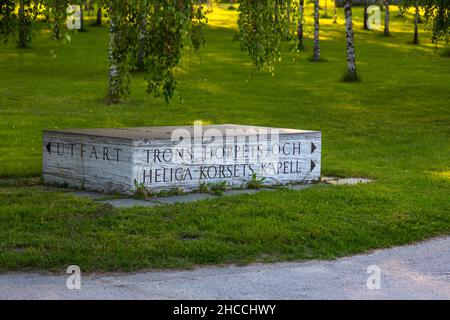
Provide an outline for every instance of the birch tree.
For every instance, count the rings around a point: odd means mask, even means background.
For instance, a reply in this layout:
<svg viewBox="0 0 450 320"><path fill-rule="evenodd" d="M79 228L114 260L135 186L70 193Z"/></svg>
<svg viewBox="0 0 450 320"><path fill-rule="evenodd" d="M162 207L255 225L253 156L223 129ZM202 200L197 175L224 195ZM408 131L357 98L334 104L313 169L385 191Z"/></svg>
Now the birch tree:
<svg viewBox="0 0 450 320"><path fill-rule="evenodd" d="M287 38L289 40L291 37L291 12L292 0L285 0L285 9L286 13L285 24L286 40Z"/></svg>
<svg viewBox="0 0 450 320"><path fill-rule="evenodd" d="M414 0L415 13L414 16L414 29L413 44L419 44L418 29L418 25L420 16L419 1L420 0Z"/></svg>
<svg viewBox="0 0 450 320"><path fill-rule="evenodd" d="M413 27L414 28L412 44L419 44L419 38L418 25L420 22L420 12L421 0L406 0L408 1L403 1L400 6L402 11L406 12L409 8L414 8L414 12Z"/></svg>
<svg viewBox="0 0 450 320"><path fill-rule="evenodd" d="M62 36L65 31L67 16L67 8L69 4L70 0L43 0L44 13L48 18L48 22L50 25L52 38L56 40L61 40Z"/></svg>
<svg viewBox="0 0 450 320"><path fill-rule="evenodd" d="M432 42L437 43L443 40L447 46L450 40L450 0L422 0L423 7L425 12L424 16L426 21L430 27L432 31Z"/></svg>
<svg viewBox="0 0 450 320"><path fill-rule="evenodd" d="M144 71L145 67L144 58L145 60L146 52L145 39L147 28L147 8L142 8L143 13L141 17L139 32L138 38L138 42L137 59L136 66L137 70L142 71Z"/></svg>
<svg viewBox="0 0 450 320"><path fill-rule="evenodd" d="M368 12L369 0L364 0L364 8L363 13L364 11L363 22L363 29L365 30L369 30L368 21Z"/></svg>
<svg viewBox="0 0 450 320"><path fill-rule="evenodd" d="M334 0L333 3L333 23L336 24L337 22L337 0Z"/></svg>
<svg viewBox="0 0 450 320"><path fill-rule="evenodd" d="M109 46L108 50L109 72L109 82L108 101L111 103L116 103L129 94L129 78L127 62L128 58L127 26L126 21L127 9L126 0L110 0L109 7Z"/></svg>
<svg viewBox="0 0 450 320"><path fill-rule="evenodd" d="M300 50L304 49L303 33L304 17L304 0L299 0L299 10L298 25L297 29L298 45L298 49Z"/></svg>
<svg viewBox="0 0 450 320"><path fill-rule="evenodd" d="M19 48L27 48L32 39L33 32L32 31L32 21L36 16L40 8L40 2L31 2L31 0L21 0L16 3L16 1L10 0L5 0L0 2L0 35L5 42L12 38L15 40Z"/></svg>
<svg viewBox="0 0 450 320"><path fill-rule="evenodd" d="M314 0L314 40L313 57L313 61L318 61L320 58L319 36L319 0Z"/></svg>
<svg viewBox="0 0 450 320"><path fill-rule="evenodd" d="M129 92L129 76L137 52L144 65L145 77L147 84L147 91L157 97L163 97L168 103L175 91L176 83L174 72L181 60L185 46L192 44L197 49L204 41L197 38L204 37L203 27L206 23L202 4L197 0L138 0L134 1L120 0L110 0L109 5L110 28L109 45L109 84L108 101L115 103L128 96ZM141 45L144 50L138 50Z"/></svg>
<svg viewBox="0 0 450 320"><path fill-rule="evenodd" d="M345 19L346 33L347 55L347 73L345 77L345 81L356 81L358 78L356 70L355 54L354 39L353 29L352 16L352 0L346 0L344 7Z"/></svg>
<svg viewBox="0 0 450 320"><path fill-rule="evenodd" d="M96 26L100 26L102 25L102 21L103 13L102 6L100 5L98 5L96 16L96 20L94 24Z"/></svg>
<svg viewBox="0 0 450 320"><path fill-rule="evenodd" d="M281 59L280 55L281 47L281 39L283 35L280 31L280 24L281 24L279 12L278 0L241 0L238 10L239 39L241 43L241 49L247 52L254 65L258 70L265 69L272 73L276 63Z"/></svg>
<svg viewBox="0 0 450 320"><path fill-rule="evenodd" d="M146 35L148 31L147 20L149 15L150 5L150 1L146 0L141 0L138 5L134 7L134 11L132 15L135 21L137 33L136 38L132 40L136 42L136 50L133 51L132 54L135 61L133 61L135 69L139 71L145 71L145 59L147 55L146 40ZM157 3L152 5L155 7L160 4Z"/></svg>
<svg viewBox="0 0 450 320"><path fill-rule="evenodd" d="M84 13L83 4L85 4L85 8L87 11L86 7L89 5L82 0L79 2L80 16L80 28L77 30L80 32L85 32L88 30L85 28L85 24Z"/></svg>
<svg viewBox="0 0 450 320"><path fill-rule="evenodd" d="M385 15L384 32L384 36L388 37L389 36L390 36L389 24L390 12L389 1L391 0L382 0L384 1L385 11Z"/></svg>
<svg viewBox="0 0 450 320"><path fill-rule="evenodd" d="M19 0L18 19L19 28L18 33L18 44L20 48L24 48L27 47L27 42L31 41L30 36L31 21L29 18L29 14L27 17L26 11L26 7L25 9L26 4L25 0L21 0L20 2Z"/></svg>

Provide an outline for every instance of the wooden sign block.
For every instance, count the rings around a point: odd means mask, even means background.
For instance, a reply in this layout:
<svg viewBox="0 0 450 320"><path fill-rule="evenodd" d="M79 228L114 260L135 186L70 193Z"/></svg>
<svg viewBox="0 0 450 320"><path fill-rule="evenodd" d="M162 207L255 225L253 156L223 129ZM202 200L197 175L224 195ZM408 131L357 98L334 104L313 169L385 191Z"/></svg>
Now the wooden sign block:
<svg viewBox="0 0 450 320"><path fill-rule="evenodd" d="M132 194L136 188L142 186L154 192L176 188L188 191L198 189L201 184L213 184L225 181L231 187L245 187L248 182L253 179L268 185L292 183L311 183L320 179L321 152L321 133L317 131L310 131L249 126L226 124L228 125L147 127L116 129L94 129L46 130L43 134L43 179L46 184L62 184L74 187L104 192L118 192L124 194Z"/></svg>

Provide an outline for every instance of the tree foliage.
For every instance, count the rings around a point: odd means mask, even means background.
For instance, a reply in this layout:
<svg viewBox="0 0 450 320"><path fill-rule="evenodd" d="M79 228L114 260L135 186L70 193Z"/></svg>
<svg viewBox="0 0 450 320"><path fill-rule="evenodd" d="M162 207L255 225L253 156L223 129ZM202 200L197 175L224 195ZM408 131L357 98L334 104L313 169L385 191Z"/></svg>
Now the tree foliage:
<svg viewBox="0 0 450 320"><path fill-rule="evenodd" d="M175 90L176 82L174 75L174 70L181 60L185 46L190 45L196 52L204 42L204 31L203 27L206 23L206 18L203 11L203 6L199 2L191 0L176 1L172 0L154 0L148 11L147 22L147 31L145 37L145 44L147 55L145 62L146 64L148 86L147 91L157 96L162 96L168 101L172 96Z"/></svg>
<svg viewBox="0 0 450 320"><path fill-rule="evenodd" d="M67 17L67 6L73 2L69 0L40 0L43 5L43 13L47 18L47 20L50 26L52 37L57 40L61 39L66 30L65 26Z"/></svg>
<svg viewBox="0 0 450 320"><path fill-rule="evenodd" d="M130 43L130 34L132 31L132 24L128 23L129 2L128 4L126 0L110 0L108 10L110 22L109 41L109 88L108 99L111 103L115 103L128 96L130 92L129 78L129 50L133 47Z"/></svg>
<svg viewBox="0 0 450 320"><path fill-rule="evenodd" d="M205 40L205 26L207 19L205 15L204 0L94 0L99 8L104 8L109 16L110 25L109 58L109 97L112 102L118 101L130 94L129 85L130 71L137 68L145 72L148 92L169 101L173 96L176 86L175 71L180 62L187 47L197 52ZM300 11L302 0L239 0L238 14L239 38L243 50L247 52L253 64L258 70L265 69L273 73L276 63L281 60L281 48L283 39L296 42L295 48L300 48L303 37L303 12ZM31 23L38 13L43 13L50 26L53 39L60 39L67 35L66 21L68 13L67 8L69 4L82 4L84 0L0 0L0 34L5 40L12 37L16 39L20 46L24 46L32 39ZM425 16L433 31L433 42L444 40L448 42L450 35L449 26L450 0L419 0L425 10ZM414 0L404 0L402 7L410 6ZM316 0L316 12L319 5Z"/></svg>
<svg viewBox="0 0 450 320"><path fill-rule="evenodd" d="M425 11L425 17L427 21L430 25L432 30L432 42L436 43L440 41L444 41L448 44L450 37L450 0L423 0L423 3Z"/></svg>
<svg viewBox="0 0 450 320"><path fill-rule="evenodd" d="M11 1L13 0L0 0L0 35L5 43L11 38L15 39L20 47L26 47L31 41L33 33L32 34L31 23L38 13L40 6L39 2L31 2L31 0ZM17 4L18 6L18 10L16 10Z"/></svg>
<svg viewBox="0 0 450 320"><path fill-rule="evenodd" d="M110 63L109 100L115 102L129 95L129 72L133 69L138 69L146 72L147 91L158 97L164 97L166 101L170 100L175 92L176 82L174 74L175 69L180 63L185 47L190 45L197 51L204 42L204 27L206 20L201 3L193 0L138 0L134 1L110 0L109 6L110 26L110 38L109 59Z"/></svg>
<svg viewBox="0 0 450 320"><path fill-rule="evenodd" d="M266 68L272 73L274 69L275 63L280 60L281 43L282 35L281 29L282 25L280 21L280 11L279 0L241 0L238 11L239 38L241 42L242 49L246 51L252 60L254 66L258 69Z"/></svg>

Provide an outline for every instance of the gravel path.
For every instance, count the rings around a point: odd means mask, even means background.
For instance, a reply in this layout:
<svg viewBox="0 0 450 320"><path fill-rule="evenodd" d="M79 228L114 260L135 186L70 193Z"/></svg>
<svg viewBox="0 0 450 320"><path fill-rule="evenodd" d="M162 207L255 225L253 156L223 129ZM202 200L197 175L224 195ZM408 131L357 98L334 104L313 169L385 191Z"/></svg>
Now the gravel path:
<svg viewBox="0 0 450 320"><path fill-rule="evenodd" d="M81 275L81 290L70 290L66 288L67 275L43 275L35 273L12 273L0 274L0 299L450 299L450 237L431 240L413 245L375 251L369 254L347 257L332 261L316 261L251 265L243 267L232 266L199 268L191 271L172 271L142 272L129 274ZM368 276L367 268L372 265L380 267L380 289L367 289Z"/></svg>

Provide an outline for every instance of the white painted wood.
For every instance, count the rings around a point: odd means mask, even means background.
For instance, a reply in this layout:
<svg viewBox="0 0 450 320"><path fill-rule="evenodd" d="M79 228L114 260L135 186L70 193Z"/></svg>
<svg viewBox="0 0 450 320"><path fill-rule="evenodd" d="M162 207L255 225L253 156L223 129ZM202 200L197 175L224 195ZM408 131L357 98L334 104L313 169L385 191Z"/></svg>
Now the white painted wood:
<svg viewBox="0 0 450 320"><path fill-rule="evenodd" d="M259 130L276 129L235 125L202 126L203 131L199 133L194 131L193 127L160 127L113 129L87 129L44 131L43 138L43 181L50 184L65 184L69 186L105 192L133 193L136 183L154 191L167 190L177 188L187 191L195 190L203 183L218 183L225 180L232 187L245 186L252 178L253 173L259 179L264 178L263 184L309 183L320 180L321 156L321 132L290 129L279 129L279 135L261 135ZM191 138L182 140L171 139L172 132L177 129L185 129ZM215 129L216 136L214 140L207 134L209 129ZM237 129L232 135L222 136L228 131Z"/></svg>

